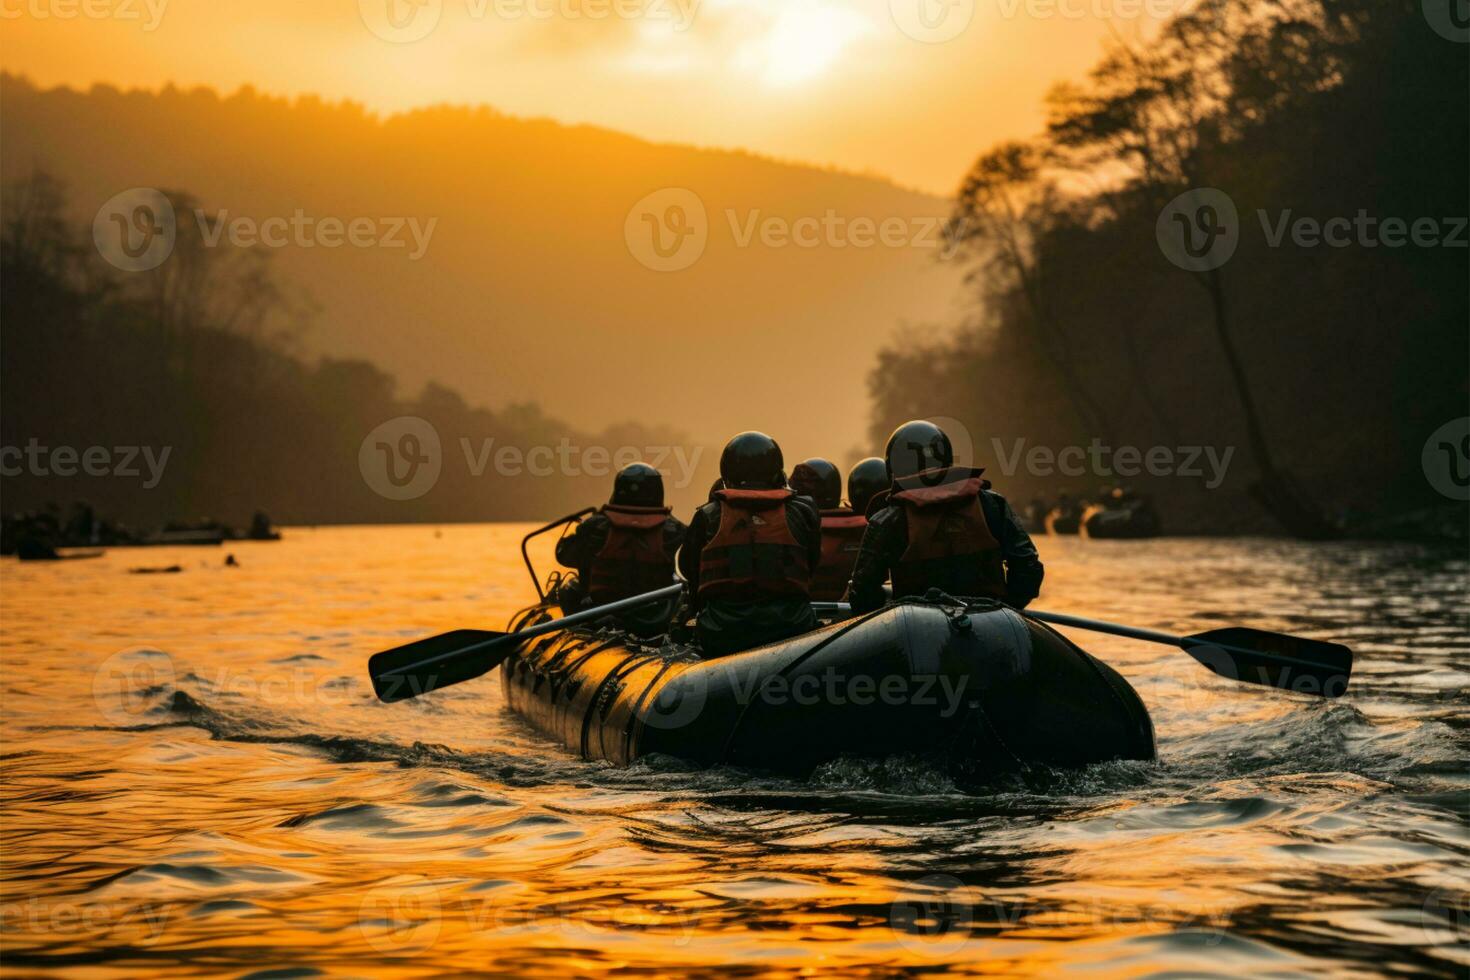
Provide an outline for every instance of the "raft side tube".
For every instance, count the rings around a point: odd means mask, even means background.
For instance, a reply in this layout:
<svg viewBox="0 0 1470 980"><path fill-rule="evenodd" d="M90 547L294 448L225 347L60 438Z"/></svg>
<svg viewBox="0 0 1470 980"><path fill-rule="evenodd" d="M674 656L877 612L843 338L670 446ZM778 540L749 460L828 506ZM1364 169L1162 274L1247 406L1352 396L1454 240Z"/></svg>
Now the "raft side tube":
<svg viewBox="0 0 1470 980"><path fill-rule="evenodd" d="M562 633L534 641L508 659L502 672L508 703L541 730L585 758L625 764L652 753L671 755L699 765L728 765L800 774L839 756L948 753L981 770L1003 772L1034 765L1075 766L1116 758L1153 759L1153 732L1146 710L1126 681L1056 632L994 602L961 611L920 603L904 603L787 640L716 660L701 661L684 651L642 647L616 631Z"/></svg>

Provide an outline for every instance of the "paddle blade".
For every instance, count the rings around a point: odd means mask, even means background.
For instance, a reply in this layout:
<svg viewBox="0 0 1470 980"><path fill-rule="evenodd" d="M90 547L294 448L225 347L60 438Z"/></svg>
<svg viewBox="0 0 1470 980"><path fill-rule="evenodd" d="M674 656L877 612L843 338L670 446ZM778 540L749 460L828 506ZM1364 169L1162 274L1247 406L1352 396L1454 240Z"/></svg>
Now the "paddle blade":
<svg viewBox="0 0 1470 980"><path fill-rule="evenodd" d="M1185 637L1181 647L1197 660L1218 675L1245 682L1259 684L1299 693L1335 698L1345 693L1352 670L1353 656L1349 648L1340 644L1242 627L1229 627Z"/></svg>
<svg viewBox="0 0 1470 980"><path fill-rule="evenodd" d="M510 644L500 645L509 634L487 631L461 629L423 639L372 655L368 665L373 687L380 700L389 703L410 699L429 692L481 676L497 665L511 648Z"/></svg>

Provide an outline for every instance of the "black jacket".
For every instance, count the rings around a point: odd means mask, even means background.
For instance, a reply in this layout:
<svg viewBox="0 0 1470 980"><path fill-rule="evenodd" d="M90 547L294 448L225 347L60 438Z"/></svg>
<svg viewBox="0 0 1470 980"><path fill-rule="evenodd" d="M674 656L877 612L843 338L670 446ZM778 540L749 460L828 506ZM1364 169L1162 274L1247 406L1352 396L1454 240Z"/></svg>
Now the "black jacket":
<svg viewBox="0 0 1470 980"><path fill-rule="evenodd" d="M555 550L556 561L562 565L576 569L583 582L589 581L591 562L606 544L612 523L600 512L588 517L576 525L572 532L559 540ZM685 539L687 527L672 515L664 521L663 536L665 552L672 561Z"/></svg>
<svg viewBox="0 0 1470 980"><path fill-rule="evenodd" d="M902 504L886 504L885 498L875 498L869 514L869 521L852 574L849 599L854 612L864 612L881 607L886 600L883 584L908 547L908 526L906 513ZM1034 544L1004 497L988 488L980 491L981 506L986 522L1000 545L1006 571L1007 603L1021 609L1038 595L1044 574L1044 569Z"/></svg>

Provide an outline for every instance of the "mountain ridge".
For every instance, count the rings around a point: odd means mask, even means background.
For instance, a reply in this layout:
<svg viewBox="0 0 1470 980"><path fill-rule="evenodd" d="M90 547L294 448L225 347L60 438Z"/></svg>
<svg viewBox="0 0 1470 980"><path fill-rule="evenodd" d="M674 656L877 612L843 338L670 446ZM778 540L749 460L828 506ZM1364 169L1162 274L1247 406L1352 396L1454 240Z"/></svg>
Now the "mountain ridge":
<svg viewBox="0 0 1470 980"><path fill-rule="evenodd" d="M246 86L226 96L211 89L39 88L8 72L0 80L0 118L6 131L0 173L11 181L40 166L65 181L80 215L87 218L115 193L138 186L191 193L205 210L255 222L303 211L350 220L360 216L437 218L434 236L422 261L408 262L388 249L282 248L271 253L277 271L312 294L321 311L304 342L310 354L367 358L386 367L408 388L439 381L486 405L536 400L575 424L596 430L613 419L673 425L711 443L744 428L767 428L796 456L844 454L866 437L866 380L876 350L899 325L950 319L962 275L916 234L948 216L948 202L874 177L780 161L747 151L661 144L601 127L511 116L490 107L437 106L382 116L348 100L262 95ZM655 272L635 254L633 212L648 195L687 188L706 211L707 248L689 268ZM897 221L911 234L902 246L857 246L830 236L810 249L759 234L741 242L739 229L809 225L828 214L880 226ZM786 410L779 393L811 385L815 373L830 396L797 415Z"/></svg>

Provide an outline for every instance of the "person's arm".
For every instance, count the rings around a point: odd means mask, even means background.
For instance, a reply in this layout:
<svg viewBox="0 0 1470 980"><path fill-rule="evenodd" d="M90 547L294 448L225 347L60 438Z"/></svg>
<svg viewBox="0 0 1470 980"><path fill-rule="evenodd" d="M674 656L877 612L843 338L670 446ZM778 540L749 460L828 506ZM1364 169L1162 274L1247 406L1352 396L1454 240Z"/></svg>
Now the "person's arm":
<svg viewBox="0 0 1470 980"><path fill-rule="evenodd" d="M699 575L700 555L708 534L707 505L696 510L689 524L677 557L677 566L682 576L688 584L686 591L692 602L699 586Z"/></svg>
<svg viewBox="0 0 1470 980"><path fill-rule="evenodd" d="M798 496L792 498L788 505L788 521L794 521L793 533L797 540L805 543L809 568L814 570L819 566L822 556L821 533L821 516L814 504L809 498Z"/></svg>
<svg viewBox="0 0 1470 980"><path fill-rule="evenodd" d="M1005 498L998 493L988 492L986 496L987 518L993 517L992 526L1001 547L1006 569L1007 602L1017 608L1023 608L1038 596L1044 576L1044 567L1033 542Z"/></svg>
<svg viewBox="0 0 1470 980"><path fill-rule="evenodd" d="M865 531L854 566L848 590L848 599L854 613L864 613L881 607L888 600L883 586L896 559L894 541L902 543L907 533L902 524L902 513L896 508L883 508L873 514Z"/></svg>
<svg viewBox="0 0 1470 980"><path fill-rule="evenodd" d="M555 548L555 558L560 565L580 571L588 562L588 526L594 518L590 517L585 521L577 523L569 533L558 539Z"/></svg>
<svg viewBox="0 0 1470 980"><path fill-rule="evenodd" d="M686 538L688 531L686 524L671 516L663 524L663 542L666 555L673 560Z"/></svg>

